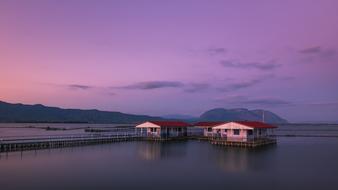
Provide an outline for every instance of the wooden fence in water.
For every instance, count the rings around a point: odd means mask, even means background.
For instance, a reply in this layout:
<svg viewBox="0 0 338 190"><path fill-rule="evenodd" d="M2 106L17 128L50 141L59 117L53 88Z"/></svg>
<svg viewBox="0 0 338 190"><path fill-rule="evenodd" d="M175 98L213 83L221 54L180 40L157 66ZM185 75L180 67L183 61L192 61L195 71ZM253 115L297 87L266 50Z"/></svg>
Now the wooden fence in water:
<svg viewBox="0 0 338 190"><path fill-rule="evenodd" d="M101 144L114 142L127 141L138 140L140 137L132 133L114 133L112 134L88 134L68 135L48 136L28 137L12 138L14 137L0 139L0 152L7 152L29 150L43 149L54 148L59 148L63 147L78 146L96 144Z"/></svg>
<svg viewBox="0 0 338 190"><path fill-rule="evenodd" d="M209 141L211 144L227 146L255 147L269 144L273 144L277 143L276 139L268 139L256 141L230 141L226 139L212 138L203 136L199 131L188 131L187 136L183 136L167 138L145 136L141 134L134 130L128 129L124 129L122 130L117 130L109 133L105 132L82 134L55 135L47 136L46 135L40 136L5 137L0 138L0 153L4 152L23 151L28 150L47 149L69 147L74 146L78 146L100 144L125 141L145 140L150 141L165 141L188 140L200 140Z"/></svg>

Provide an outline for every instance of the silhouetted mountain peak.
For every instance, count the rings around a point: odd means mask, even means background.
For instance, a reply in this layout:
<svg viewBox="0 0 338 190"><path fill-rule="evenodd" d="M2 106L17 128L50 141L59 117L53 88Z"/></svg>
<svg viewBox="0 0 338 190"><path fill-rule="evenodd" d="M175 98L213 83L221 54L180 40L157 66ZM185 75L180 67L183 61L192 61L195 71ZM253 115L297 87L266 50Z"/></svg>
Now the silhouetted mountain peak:
<svg viewBox="0 0 338 190"><path fill-rule="evenodd" d="M76 109L64 109L56 107L50 107L39 104L32 105L18 104L12 104L0 101L0 122L73 122L96 123L136 123L151 120L163 120L163 118L144 115L136 115L117 112L102 111L95 109L88 110ZM201 121L239 121L244 120L259 121L263 121L263 111L264 115L265 121L269 123L286 123L287 121L270 111L258 109L254 110L249 110L245 108L226 109L224 108L214 108L202 114L198 119L187 115L168 115L167 118L172 119L180 119L190 121L200 120Z"/></svg>
<svg viewBox="0 0 338 190"><path fill-rule="evenodd" d="M139 115L127 114L119 112L115 112L101 111L94 109L90 110L72 109L64 109L55 107L51 107L45 106L41 104L30 105L18 104L12 104L0 101L0 122L72 122L95 123L134 123L141 122L149 120L163 120L162 118L143 115Z"/></svg>
<svg viewBox="0 0 338 190"><path fill-rule="evenodd" d="M216 108L205 112L200 116L199 120L204 121L241 121L245 120L256 121L262 121L263 119L263 112L264 114L264 121L270 123L287 123L287 121L270 111L264 110L249 110L245 108L226 109L222 108Z"/></svg>

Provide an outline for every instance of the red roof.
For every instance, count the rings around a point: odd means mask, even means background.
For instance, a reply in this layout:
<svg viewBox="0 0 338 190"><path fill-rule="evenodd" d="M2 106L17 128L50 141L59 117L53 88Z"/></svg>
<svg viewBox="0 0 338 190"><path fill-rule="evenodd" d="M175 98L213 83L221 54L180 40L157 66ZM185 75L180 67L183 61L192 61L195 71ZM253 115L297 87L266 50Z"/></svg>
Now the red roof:
<svg viewBox="0 0 338 190"><path fill-rule="evenodd" d="M233 121L236 123L244 125L249 127L256 128L277 128L277 126L275 126L261 122L253 121Z"/></svg>
<svg viewBox="0 0 338 190"><path fill-rule="evenodd" d="M211 127L219 125L226 123L228 122L220 121L214 121L212 122L199 122L194 124L194 126L205 127Z"/></svg>
<svg viewBox="0 0 338 190"><path fill-rule="evenodd" d="M188 123L179 121L148 121L151 123L158 125L162 127L189 127L192 126Z"/></svg>

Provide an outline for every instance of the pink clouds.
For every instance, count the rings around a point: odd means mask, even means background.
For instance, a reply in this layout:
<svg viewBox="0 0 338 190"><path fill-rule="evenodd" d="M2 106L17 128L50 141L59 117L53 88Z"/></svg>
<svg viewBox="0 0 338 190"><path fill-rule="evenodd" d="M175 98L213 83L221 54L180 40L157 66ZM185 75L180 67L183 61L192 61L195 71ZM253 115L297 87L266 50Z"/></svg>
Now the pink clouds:
<svg viewBox="0 0 338 190"><path fill-rule="evenodd" d="M5 0L0 2L0 67L0 98L5 101L29 103L41 103L58 106L92 108L123 111L132 113L161 114L179 113L196 115L209 108L232 106L225 103L212 101L217 97L238 96L245 96L256 103L256 107L264 106L264 97L282 102L331 102L337 100L338 92L336 87L338 79L336 73L337 67L338 31L336 1L288 1L278 2L262 1L258 2L230 1L173 1L169 2L149 1L143 3L131 1L118 2L114 1L64 1L60 2L39 0L15 2ZM274 111L287 118L295 113L300 120L304 120L308 115L289 109L274 107ZM249 102L238 101L238 106L245 107L249 106Z"/></svg>

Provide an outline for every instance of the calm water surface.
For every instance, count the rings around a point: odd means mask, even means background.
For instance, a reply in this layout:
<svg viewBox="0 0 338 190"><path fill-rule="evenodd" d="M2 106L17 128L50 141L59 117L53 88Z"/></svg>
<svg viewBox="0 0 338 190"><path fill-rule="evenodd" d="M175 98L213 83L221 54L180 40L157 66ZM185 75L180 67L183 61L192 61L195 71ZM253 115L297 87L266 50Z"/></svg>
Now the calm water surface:
<svg viewBox="0 0 338 190"><path fill-rule="evenodd" d="M0 123L0 138L15 137L39 136L47 136L81 134L87 134L89 133L84 130L90 128L93 129L107 129L129 127L133 125L129 124L87 124L75 123L71 124L67 123ZM49 127L57 129L66 129L64 130L46 130L45 127Z"/></svg>
<svg viewBox="0 0 338 190"><path fill-rule="evenodd" d="M126 142L70 148L45 150L8 153L0 153L0 189L117 189L257 189L338 189L338 137L279 137L278 145L255 149L231 148L221 147L212 145L207 142L192 141L163 143L139 142Z"/></svg>

